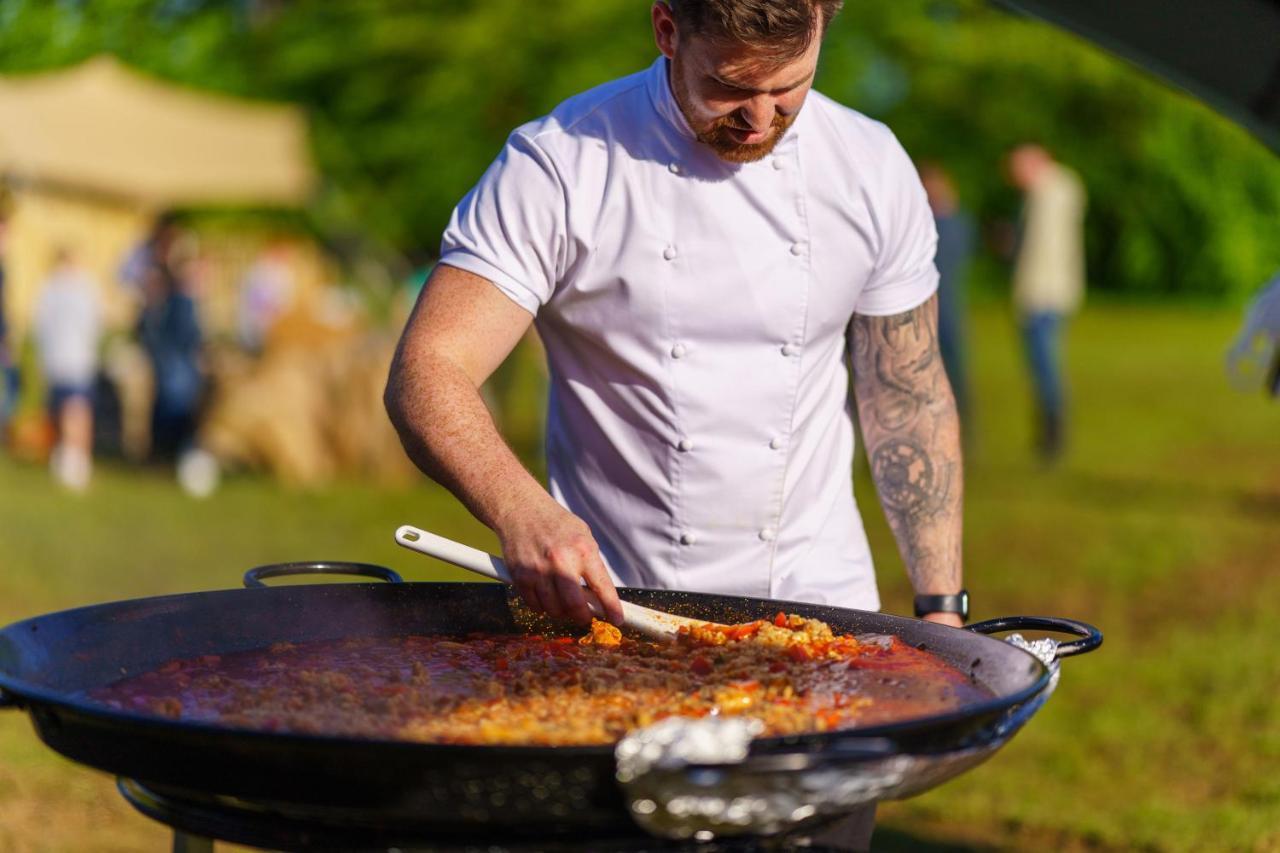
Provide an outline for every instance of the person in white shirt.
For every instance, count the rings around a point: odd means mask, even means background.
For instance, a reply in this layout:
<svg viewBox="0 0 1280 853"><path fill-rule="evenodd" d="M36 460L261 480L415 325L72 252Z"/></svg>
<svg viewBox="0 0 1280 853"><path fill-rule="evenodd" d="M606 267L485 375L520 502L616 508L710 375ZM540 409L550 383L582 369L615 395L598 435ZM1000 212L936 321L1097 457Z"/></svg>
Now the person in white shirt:
<svg viewBox="0 0 1280 853"><path fill-rule="evenodd" d="M384 400L409 456L495 531L525 601L555 616L589 619L583 584L596 594L613 622L622 620L614 584L709 591L873 609L879 606L869 549L852 490L853 428L849 367L872 472L926 619L961 625L961 461L958 420L937 345L935 235L930 208L911 161L887 128L811 90L824 29L841 4L835 0L658 0L650 13L660 56L649 69L588 91L513 132L499 157L456 209L443 238L442 255L407 324L391 369ZM476 391L533 322L545 344L550 376L547 452L549 489L539 485L504 444Z"/></svg>
<svg viewBox="0 0 1280 853"><path fill-rule="evenodd" d="M240 285L237 319L238 335L241 346L250 353L261 354L276 323L289 309L296 288L293 270L290 265L290 246L282 240L275 240L267 245L246 271Z"/></svg>
<svg viewBox="0 0 1280 853"><path fill-rule="evenodd" d="M1037 144L1026 143L1010 151L1007 164L1010 177L1024 195L1013 274L1013 302L1018 314L1036 405L1036 448L1043 462L1052 463L1061 455L1067 437L1067 400L1062 371L1062 338L1066 319L1080 308L1085 292L1084 220L1087 201L1084 185L1078 175Z"/></svg>
<svg viewBox="0 0 1280 853"><path fill-rule="evenodd" d="M101 334L101 311L95 282L77 265L70 249L62 248L56 252L52 273L41 289L34 316L34 331L42 372L48 392L49 412L56 426L57 441L50 463L54 476L64 485L79 492L88 486L91 474L93 422L92 411L92 391L98 367L98 351Z"/></svg>

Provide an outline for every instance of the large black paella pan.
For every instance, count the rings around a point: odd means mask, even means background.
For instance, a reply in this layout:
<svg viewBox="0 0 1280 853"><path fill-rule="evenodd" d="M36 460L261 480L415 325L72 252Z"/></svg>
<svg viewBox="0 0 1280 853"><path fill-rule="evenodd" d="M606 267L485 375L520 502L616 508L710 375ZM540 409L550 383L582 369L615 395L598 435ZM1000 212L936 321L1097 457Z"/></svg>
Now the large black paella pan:
<svg viewBox="0 0 1280 853"><path fill-rule="evenodd" d="M118 775L184 791L234 797L290 810L321 810L327 819L426 828L449 835L507 826L534 837L564 837L588 831L636 831L630 804L618 782L614 750L608 746L544 747L446 745L253 731L116 711L87 699L86 692L172 660L261 648L276 643L412 634L509 633L529 629L528 615L501 585L480 583L402 583L389 569L355 564L314 563L252 570L245 582L260 587L259 577L290 573L355 573L397 582L300 585L193 593L108 603L39 616L0 629L0 705L25 709L44 742L69 758ZM755 740L750 756L775 768L853 765L890 756L988 755L1010 735L1009 719L1029 715L1051 687L1051 668L1026 650L985 635L997 631L1037 628L1082 636L1057 648L1057 657L1088 651L1102 642L1096 628L1068 620L1024 616L982 623L963 630L877 613L764 599L622 588L626 600L696 618L732 623L770 617L780 609L825 621L840 633L893 634L938 655L990 691L993 698L945 714L837 732ZM977 762L967 759L950 771L920 775L915 789L931 786Z"/></svg>

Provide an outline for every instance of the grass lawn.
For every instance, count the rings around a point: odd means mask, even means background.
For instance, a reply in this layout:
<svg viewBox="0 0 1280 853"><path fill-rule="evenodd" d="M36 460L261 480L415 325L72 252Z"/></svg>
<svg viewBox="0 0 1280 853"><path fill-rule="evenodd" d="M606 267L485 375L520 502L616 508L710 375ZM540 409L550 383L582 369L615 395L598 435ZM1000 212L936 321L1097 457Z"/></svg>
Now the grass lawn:
<svg viewBox="0 0 1280 853"><path fill-rule="evenodd" d="M1021 361L1008 317L994 308L978 311L972 333L976 426L967 472L966 562L976 618L1023 613L1075 616L1098 624L1108 636L1102 651L1066 662L1058 693L1022 734L984 767L915 800L882 806L877 850L1280 850L1280 647L1273 630L1280 606L1280 406L1228 390L1220 367L1238 315L1204 309L1095 306L1071 325L1068 342L1074 421L1069 454L1057 468L1044 471L1030 455L1030 412ZM41 469L0 462L0 623L56 609L120 598L236 586L243 569L260 563L310 558L347 559L389 564L410 579L456 578L458 573L397 549L390 537L398 523L415 523L487 548L494 539L445 494L433 487L386 493L355 484L318 494L288 494L257 478L233 478L207 502L189 501L162 475L103 466L89 495L77 499L55 491ZM107 777L64 761L37 742L23 714L0 713L0 851L161 849L168 833L126 806ZM857 481L889 611L907 612L910 592L864 471Z"/></svg>

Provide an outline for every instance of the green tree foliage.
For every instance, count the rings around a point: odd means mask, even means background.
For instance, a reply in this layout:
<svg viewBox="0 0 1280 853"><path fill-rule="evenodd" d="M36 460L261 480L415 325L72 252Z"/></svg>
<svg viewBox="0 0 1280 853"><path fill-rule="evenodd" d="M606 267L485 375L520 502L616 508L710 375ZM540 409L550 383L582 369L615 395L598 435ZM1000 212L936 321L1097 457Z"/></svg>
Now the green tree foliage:
<svg viewBox="0 0 1280 853"><path fill-rule="evenodd" d="M915 156L936 158L953 169L967 204L986 218L1015 215L1016 195L999 179L1002 154L1020 141L1038 140L1082 173L1090 194L1087 242L1092 287L1135 294L1193 293L1212 297L1248 295L1280 265L1280 161L1243 131L1186 97L1080 40L1040 23L1014 18L977 0L896 0L892 3L848 3L841 23L830 33L822 85L834 96L888 121ZM901 91L890 89L891 100L879 95L885 78L904 80Z"/></svg>
<svg viewBox="0 0 1280 853"><path fill-rule="evenodd" d="M213 0L7 0L0 5L0 70L8 72L55 68L105 51L158 76L237 94L296 101L308 110L324 182L311 213L321 231L335 238L358 234L411 256L432 253L451 209L497 153L510 130L580 90L644 67L655 54L648 28L648 3L641 0L560 0L546 5L514 0L245 0L230 4ZM987 221L1016 216L1017 197L1003 182L999 163L1011 145L1038 139L1081 172L1091 193L1088 245L1091 284L1098 289L1149 295L1172 293L1238 298L1280 266L1280 165L1261 145L1208 110L1070 36L990 8L979 0L850 0L829 33L818 86L830 95L890 124L915 156L940 160L956 174L966 204Z"/></svg>

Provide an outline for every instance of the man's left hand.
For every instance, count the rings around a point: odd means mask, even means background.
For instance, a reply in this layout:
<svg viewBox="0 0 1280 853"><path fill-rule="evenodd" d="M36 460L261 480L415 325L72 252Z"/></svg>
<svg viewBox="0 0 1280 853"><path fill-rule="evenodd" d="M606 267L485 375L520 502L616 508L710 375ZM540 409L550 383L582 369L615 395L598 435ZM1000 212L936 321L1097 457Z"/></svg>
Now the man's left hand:
<svg viewBox="0 0 1280 853"><path fill-rule="evenodd" d="M928 614L923 617L924 621L929 621L957 628L962 628L964 624L962 618L958 613L942 612L937 612Z"/></svg>

